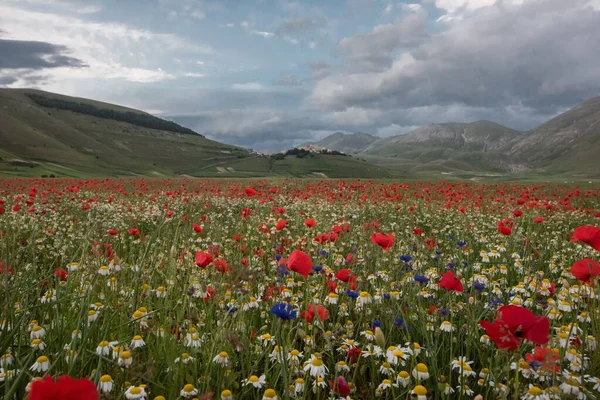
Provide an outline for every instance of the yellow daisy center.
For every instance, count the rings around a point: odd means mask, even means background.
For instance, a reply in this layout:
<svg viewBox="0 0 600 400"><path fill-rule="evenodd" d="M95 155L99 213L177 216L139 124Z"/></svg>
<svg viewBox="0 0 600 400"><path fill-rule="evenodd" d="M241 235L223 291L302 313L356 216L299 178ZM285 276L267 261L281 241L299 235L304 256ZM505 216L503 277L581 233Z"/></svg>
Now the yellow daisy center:
<svg viewBox="0 0 600 400"><path fill-rule="evenodd" d="M317 358L314 358L311 363L312 363L313 366L318 367L319 367L323 365L323 361Z"/></svg>
<svg viewBox="0 0 600 400"><path fill-rule="evenodd" d="M424 396L427 394L427 390L424 386L420 385L418 385L413 389L413 393L419 396Z"/></svg>
<svg viewBox="0 0 600 400"><path fill-rule="evenodd" d="M186 384L183 389L185 392L189 393L193 391L194 390L194 386L191 384Z"/></svg>

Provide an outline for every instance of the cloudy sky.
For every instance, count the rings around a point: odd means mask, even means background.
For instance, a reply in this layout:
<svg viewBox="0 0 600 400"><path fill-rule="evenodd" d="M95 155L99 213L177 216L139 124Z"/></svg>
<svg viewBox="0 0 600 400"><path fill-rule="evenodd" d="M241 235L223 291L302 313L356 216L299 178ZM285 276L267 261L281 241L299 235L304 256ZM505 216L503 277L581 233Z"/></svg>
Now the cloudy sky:
<svg viewBox="0 0 600 400"><path fill-rule="evenodd" d="M229 0L0 0L0 87L31 87L130 106L175 120L217 140L262 150L278 150L339 131L352 132L360 131L382 136L398 135L418 126L436 122L492 120L516 129L528 129L590 97L600 95L600 0Z"/></svg>

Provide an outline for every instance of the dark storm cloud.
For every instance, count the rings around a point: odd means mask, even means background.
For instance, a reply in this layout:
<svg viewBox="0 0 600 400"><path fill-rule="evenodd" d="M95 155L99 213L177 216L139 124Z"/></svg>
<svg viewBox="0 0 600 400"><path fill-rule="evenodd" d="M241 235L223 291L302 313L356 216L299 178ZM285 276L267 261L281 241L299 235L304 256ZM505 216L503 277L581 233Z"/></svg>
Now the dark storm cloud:
<svg viewBox="0 0 600 400"><path fill-rule="evenodd" d="M535 124L541 115L552 115L600 93L600 38L600 12L592 8L587 0L539 0L525 2L521 5L510 5L502 2L464 14L463 19L449 20L447 29L413 44L399 42L392 34L395 25L402 26L401 20L394 24L375 27L371 33L342 40L338 47L347 62L344 69L317 81L310 99L315 106L335 111L343 111L354 107L380 111L393 116L392 120L399 120L412 113L406 111L418 109L422 124L437 118L435 112L451 107L462 110L460 114L466 118L484 115L501 123L507 123L506 119L523 121L530 114L530 124ZM406 30L406 38L422 36L425 28L415 24L415 31ZM383 69L380 64L387 58L388 62ZM427 110L436 110L428 115Z"/></svg>
<svg viewBox="0 0 600 400"><path fill-rule="evenodd" d="M85 64L79 59L65 55L68 51L67 47L44 42L12 40L0 39L0 69L26 69L31 70L61 67L85 67Z"/></svg>
<svg viewBox="0 0 600 400"><path fill-rule="evenodd" d="M342 39L336 49L336 53L346 58L348 62L347 69L354 71L366 71L383 70L391 65L398 49L410 49L422 43L428 36L425 31L427 20L427 14L423 8L413 4L409 15L399 18L393 23L376 26L371 32L357 35Z"/></svg>

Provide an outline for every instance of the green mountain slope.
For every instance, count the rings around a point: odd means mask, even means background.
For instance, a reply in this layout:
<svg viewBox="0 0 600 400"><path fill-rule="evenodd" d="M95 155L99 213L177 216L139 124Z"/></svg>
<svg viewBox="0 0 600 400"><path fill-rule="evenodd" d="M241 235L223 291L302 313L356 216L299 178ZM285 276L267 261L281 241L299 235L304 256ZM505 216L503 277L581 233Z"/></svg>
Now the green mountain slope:
<svg viewBox="0 0 600 400"><path fill-rule="evenodd" d="M594 173L600 176L600 169L598 162L600 155L600 96L588 100L527 133L523 137L507 146L506 150L510 157L532 167L554 173L572 173L581 174Z"/></svg>
<svg viewBox="0 0 600 400"><path fill-rule="evenodd" d="M519 136L519 132L489 121L479 121L471 123L452 123L428 125L414 130L404 135L393 136L376 141L363 151L366 159L379 165L391 166L395 165L411 172L458 172L462 171L481 172L505 172L510 167L503 164L502 157L497 151L502 147ZM385 159L395 159L393 163Z"/></svg>
<svg viewBox="0 0 600 400"><path fill-rule="evenodd" d="M340 132L337 132L317 142L306 143L308 144L323 147L329 149L343 152L349 154L361 153L372 144L380 139L380 138L364 133L345 134Z"/></svg>
<svg viewBox="0 0 600 400"><path fill-rule="evenodd" d="M70 176L120 176L124 175L167 176L178 175L235 177L254 176L308 176L324 174L329 177L374 177L378 174L388 177L388 172L383 168L370 166L366 169L364 162L354 158L329 155L316 155L310 159L286 157L282 160L272 160L268 157L260 156L245 149L213 141L168 121L162 120L140 111L110 104L33 90L0 89L0 175L37 176L45 175Z"/></svg>

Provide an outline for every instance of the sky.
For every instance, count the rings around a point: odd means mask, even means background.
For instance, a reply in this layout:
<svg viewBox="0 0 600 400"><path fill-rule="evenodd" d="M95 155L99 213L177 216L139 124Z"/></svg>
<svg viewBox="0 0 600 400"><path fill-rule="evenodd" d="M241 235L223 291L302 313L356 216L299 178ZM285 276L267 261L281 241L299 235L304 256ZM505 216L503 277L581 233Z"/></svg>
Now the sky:
<svg viewBox="0 0 600 400"><path fill-rule="evenodd" d="M125 105L176 121L213 139L262 151L277 151L339 132L363 132L384 137L405 133L419 126L435 123L491 120L515 129L527 130L589 98L600 95L600 0L303 0L0 0L0 87L33 88Z"/></svg>

